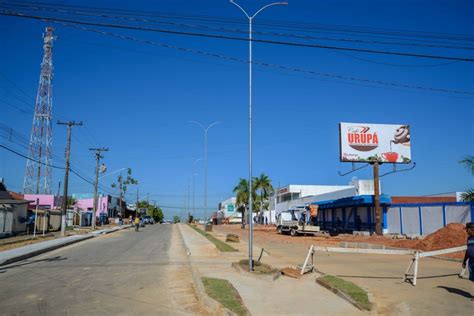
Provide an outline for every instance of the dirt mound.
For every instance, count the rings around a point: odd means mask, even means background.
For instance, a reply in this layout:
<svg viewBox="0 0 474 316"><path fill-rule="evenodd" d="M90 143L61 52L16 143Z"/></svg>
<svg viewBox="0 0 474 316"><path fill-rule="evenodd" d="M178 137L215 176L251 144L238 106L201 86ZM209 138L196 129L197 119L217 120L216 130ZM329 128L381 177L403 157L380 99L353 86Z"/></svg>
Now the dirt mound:
<svg viewBox="0 0 474 316"><path fill-rule="evenodd" d="M451 223L446 226L427 236L417 244L417 249L425 251L429 251L450 248L465 245L468 236L464 225L459 223Z"/></svg>
<svg viewBox="0 0 474 316"><path fill-rule="evenodd" d="M300 271L298 269L290 267L286 267L281 269L281 273L284 275L295 278L300 278Z"/></svg>

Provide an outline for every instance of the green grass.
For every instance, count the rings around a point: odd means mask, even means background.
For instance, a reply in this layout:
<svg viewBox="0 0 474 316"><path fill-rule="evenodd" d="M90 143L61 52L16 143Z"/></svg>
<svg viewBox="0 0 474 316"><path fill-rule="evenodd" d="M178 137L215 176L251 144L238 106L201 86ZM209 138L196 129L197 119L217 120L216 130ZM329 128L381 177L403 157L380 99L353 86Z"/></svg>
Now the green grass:
<svg viewBox="0 0 474 316"><path fill-rule="evenodd" d="M216 238L210 234L207 233L195 226L191 225L188 225L192 228L197 232L204 236L205 237L215 245L220 251L225 252L236 252L239 250L234 248L228 244Z"/></svg>
<svg viewBox="0 0 474 316"><path fill-rule="evenodd" d="M364 309L371 310L372 305L368 298L367 292L358 286L353 283L331 275L327 275L320 278L322 280L326 283L351 297L353 300L360 304Z"/></svg>
<svg viewBox="0 0 474 316"><path fill-rule="evenodd" d="M249 313L242 301L242 300L238 292L230 282L226 280L206 277L202 277L202 281L204 285L206 292L210 297L214 299L220 303L226 308L234 312L238 315L249 315Z"/></svg>

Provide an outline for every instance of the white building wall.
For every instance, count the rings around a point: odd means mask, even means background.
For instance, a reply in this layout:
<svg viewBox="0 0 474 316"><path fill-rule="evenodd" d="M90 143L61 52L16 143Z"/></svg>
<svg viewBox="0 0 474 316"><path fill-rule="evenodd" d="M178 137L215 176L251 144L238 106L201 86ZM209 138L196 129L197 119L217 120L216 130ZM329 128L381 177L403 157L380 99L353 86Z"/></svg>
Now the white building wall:
<svg viewBox="0 0 474 316"><path fill-rule="evenodd" d="M276 204L275 213L277 215L283 211L287 210L291 207L308 204L314 202L318 202L328 200L333 200L342 198L349 197L356 195L356 188L351 186L330 186L334 188L332 192L327 192L316 195L312 195L297 199Z"/></svg>

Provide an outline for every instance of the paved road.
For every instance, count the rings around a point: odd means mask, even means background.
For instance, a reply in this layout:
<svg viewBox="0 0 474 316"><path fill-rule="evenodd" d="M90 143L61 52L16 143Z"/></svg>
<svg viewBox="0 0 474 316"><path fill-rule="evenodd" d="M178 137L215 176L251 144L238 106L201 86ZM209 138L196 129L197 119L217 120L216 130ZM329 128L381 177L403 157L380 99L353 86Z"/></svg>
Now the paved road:
<svg viewBox="0 0 474 316"><path fill-rule="evenodd" d="M192 286L189 268L186 263L184 248L177 227L173 225L152 225L135 232L130 229L86 241L7 266L0 268L0 315L20 314L27 315L131 315L143 314L166 315L201 314Z"/></svg>

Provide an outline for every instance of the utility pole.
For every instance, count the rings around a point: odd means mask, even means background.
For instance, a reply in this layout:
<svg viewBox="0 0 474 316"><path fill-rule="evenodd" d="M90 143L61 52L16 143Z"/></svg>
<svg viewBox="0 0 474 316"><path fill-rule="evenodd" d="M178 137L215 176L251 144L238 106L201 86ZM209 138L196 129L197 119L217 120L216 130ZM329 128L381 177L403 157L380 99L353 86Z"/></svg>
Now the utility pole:
<svg viewBox="0 0 474 316"><path fill-rule="evenodd" d="M380 198L379 177L379 163L380 162L376 161L373 163L374 179L374 193L375 215L375 231L377 235L382 235L382 226L381 217Z"/></svg>
<svg viewBox="0 0 474 316"><path fill-rule="evenodd" d="M70 165L70 152L71 134L73 126L83 126L82 122L73 122L75 121L64 122L58 121L57 124L60 125L67 125L67 142L65 154L66 158L66 163L64 181L64 188L62 204L61 228L61 236L65 236L66 222L67 203L68 193L68 180Z"/></svg>
<svg viewBox="0 0 474 316"><path fill-rule="evenodd" d="M95 228L96 215L98 206L98 188L99 176L99 172L105 172L105 166L103 166L101 171L100 161L103 157L100 153L110 150L107 148L91 148L88 150L95 151L96 167L95 173L94 194L92 221L91 226L92 224L92 230L96 229Z"/></svg>

